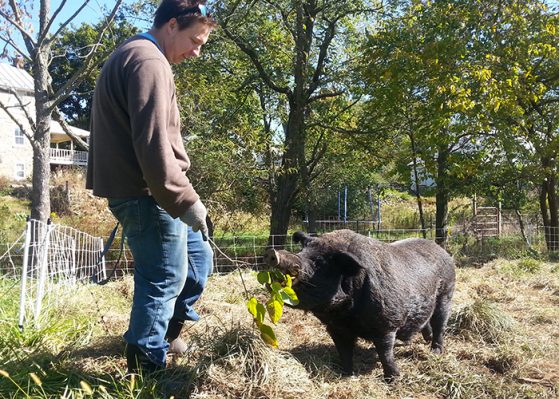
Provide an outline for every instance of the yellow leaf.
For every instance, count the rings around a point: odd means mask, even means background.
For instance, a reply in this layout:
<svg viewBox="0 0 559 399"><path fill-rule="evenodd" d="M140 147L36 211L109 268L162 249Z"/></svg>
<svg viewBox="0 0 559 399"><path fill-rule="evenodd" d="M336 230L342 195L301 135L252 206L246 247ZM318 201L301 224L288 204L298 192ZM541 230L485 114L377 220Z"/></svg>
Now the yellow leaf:
<svg viewBox="0 0 559 399"><path fill-rule="evenodd" d="M256 307L258 302L256 298L254 297L252 297L247 303L247 308L250 314L256 319L257 313Z"/></svg>
<svg viewBox="0 0 559 399"><path fill-rule="evenodd" d="M284 287L281 292L283 301L288 304L292 306L295 306L299 304L299 301L297 296L294 290L290 287Z"/></svg>
<svg viewBox="0 0 559 399"><path fill-rule="evenodd" d="M495 101L494 112L498 112L499 108L500 110L501 102L497 100Z"/></svg>
<svg viewBox="0 0 559 399"><path fill-rule="evenodd" d="M271 299L266 303L266 307L268 312L268 314L273 324L277 324L277 323L281 317L283 312L283 308L282 303L277 301L273 299Z"/></svg>
<svg viewBox="0 0 559 399"><path fill-rule="evenodd" d="M292 277L288 274L284 276L286 277L286 278L285 285L285 286L291 288L292 286Z"/></svg>
<svg viewBox="0 0 559 399"><path fill-rule="evenodd" d="M270 326L263 324L262 323L259 327L261 334L262 339L268 344L273 347L277 349L278 345L277 339L273 330Z"/></svg>

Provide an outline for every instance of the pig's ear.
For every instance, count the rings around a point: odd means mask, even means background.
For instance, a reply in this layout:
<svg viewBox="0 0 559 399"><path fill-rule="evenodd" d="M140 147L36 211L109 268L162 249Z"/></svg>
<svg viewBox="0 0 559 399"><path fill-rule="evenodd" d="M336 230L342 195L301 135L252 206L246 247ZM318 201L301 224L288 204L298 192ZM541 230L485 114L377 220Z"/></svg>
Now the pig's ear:
<svg viewBox="0 0 559 399"><path fill-rule="evenodd" d="M301 243L302 247L306 247L309 242L314 241L315 237L310 236L305 233L301 231L298 231L293 234L292 239L294 243Z"/></svg>
<svg viewBox="0 0 559 399"><path fill-rule="evenodd" d="M332 260L335 265L339 268L342 274L347 276L356 274L363 268L358 260L353 254L346 252L337 252L332 255Z"/></svg>

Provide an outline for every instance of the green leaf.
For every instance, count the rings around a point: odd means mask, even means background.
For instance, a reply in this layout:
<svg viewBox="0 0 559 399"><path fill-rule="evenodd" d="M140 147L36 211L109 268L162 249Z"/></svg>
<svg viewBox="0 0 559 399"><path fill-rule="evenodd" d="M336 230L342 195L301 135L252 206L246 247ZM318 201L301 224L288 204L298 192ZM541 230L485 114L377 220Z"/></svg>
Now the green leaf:
<svg viewBox="0 0 559 399"><path fill-rule="evenodd" d="M266 309L263 304L262 304L254 297L252 297L247 303L247 308L249 312L257 322L262 322L266 313Z"/></svg>
<svg viewBox="0 0 559 399"><path fill-rule="evenodd" d="M255 319L263 323L266 312L266 309L264 305L258 302L256 306L257 314Z"/></svg>
<svg viewBox="0 0 559 399"><path fill-rule="evenodd" d="M266 307L268 312L268 314L273 324L277 324L277 323L281 317L283 312L283 303L273 299L271 299L266 303Z"/></svg>
<svg viewBox="0 0 559 399"><path fill-rule="evenodd" d="M268 344L273 347L276 348L278 347L278 344L276 336L273 330L270 326L264 324L260 324L259 327L259 331L260 329L262 339Z"/></svg>
<svg viewBox="0 0 559 399"><path fill-rule="evenodd" d="M267 271L262 271L257 274L257 280L260 284L264 285L263 284L271 283L271 277L269 272Z"/></svg>
<svg viewBox="0 0 559 399"><path fill-rule="evenodd" d="M276 269L274 269L271 273L271 277L273 281L278 282L281 284L283 284L285 280L285 275L280 271Z"/></svg>
<svg viewBox="0 0 559 399"><path fill-rule="evenodd" d="M299 304L299 301L297 296L294 290L290 287L285 287L281 290L281 294L284 302L292 306L295 306Z"/></svg>
<svg viewBox="0 0 559 399"><path fill-rule="evenodd" d="M281 284L277 282L273 282L271 285L271 288L273 292L280 292L282 289L283 288Z"/></svg>

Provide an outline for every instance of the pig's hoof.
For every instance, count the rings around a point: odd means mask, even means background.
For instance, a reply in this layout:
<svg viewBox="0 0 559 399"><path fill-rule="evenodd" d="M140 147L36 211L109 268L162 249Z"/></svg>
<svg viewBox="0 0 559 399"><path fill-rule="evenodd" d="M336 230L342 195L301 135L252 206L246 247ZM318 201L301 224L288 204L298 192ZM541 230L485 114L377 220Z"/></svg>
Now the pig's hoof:
<svg viewBox="0 0 559 399"><path fill-rule="evenodd" d="M389 384L394 382L397 376L384 376L384 381Z"/></svg>
<svg viewBox="0 0 559 399"><path fill-rule="evenodd" d="M387 383L392 383L400 374L399 370L396 368L391 369L385 370L384 375L384 381Z"/></svg>
<svg viewBox="0 0 559 399"><path fill-rule="evenodd" d="M352 366L351 368L343 367L339 365L336 365L336 367L343 378L344 377L351 377L355 375Z"/></svg>
<svg viewBox="0 0 559 399"><path fill-rule="evenodd" d="M439 355L443 353L443 351L444 351L442 347L438 347L439 346L435 347L432 347L431 349L431 353Z"/></svg>

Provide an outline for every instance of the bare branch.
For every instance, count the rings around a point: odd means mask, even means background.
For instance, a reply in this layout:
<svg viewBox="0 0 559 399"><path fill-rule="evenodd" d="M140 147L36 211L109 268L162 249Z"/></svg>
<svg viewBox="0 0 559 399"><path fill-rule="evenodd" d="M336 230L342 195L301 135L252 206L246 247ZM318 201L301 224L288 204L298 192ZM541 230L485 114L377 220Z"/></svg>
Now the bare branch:
<svg viewBox="0 0 559 399"><path fill-rule="evenodd" d="M15 107L4 104L4 102L0 100L0 109L2 109L18 127L23 134L27 137L34 149L40 149L40 144L34 140L33 131L23 124L21 120L13 113L11 109ZM34 127L34 123L30 126ZM17 106L18 110L21 107Z"/></svg>
<svg viewBox="0 0 559 399"><path fill-rule="evenodd" d="M39 47L41 46L43 41L46 37L51 28L54 21L59 13L63 8L67 1L68 0L62 0L59 6L55 11L48 22L47 26L45 28L41 33L40 31L40 36L38 40L38 43Z"/></svg>
<svg viewBox="0 0 559 399"><path fill-rule="evenodd" d="M8 37L0 36L0 40L4 41L7 45L11 46L16 52L22 56L30 63L31 59L28 54L21 50L13 40L11 37Z"/></svg>
<svg viewBox="0 0 559 399"><path fill-rule="evenodd" d="M74 142L77 146L86 151L89 151L89 144L79 137L80 136L75 135L71 128L63 118L58 108L55 108L52 115L54 120L58 122L61 126L63 130Z"/></svg>
<svg viewBox="0 0 559 399"><path fill-rule="evenodd" d="M16 6L15 4L11 7L16 7L14 11L16 18L15 20L13 19L1 9L0 10L0 16L1 16L12 25L19 30L25 40L30 42L34 47L36 44L30 32L28 32L22 24L20 18L18 17L19 13L15 13L17 9L17 4Z"/></svg>
<svg viewBox="0 0 559 399"><path fill-rule="evenodd" d="M29 113L27 106L31 104L31 101L26 104L23 103L23 100L19 95L15 89L11 88L10 87L9 92L15 97L19 104L19 108L23 111L30 126L33 131L37 130L36 129L35 122L33 118Z"/></svg>
<svg viewBox="0 0 559 399"><path fill-rule="evenodd" d="M82 5L65 21L61 24L57 30L50 38L45 41L45 45L51 43L70 22L86 7L90 0L84 0ZM63 0L61 4L54 14L49 22L49 29L56 16L60 11L66 1L67 0ZM48 29L44 32L42 32L42 35L38 43L42 43L48 33ZM122 1L117 1L118 7Z"/></svg>
<svg viewBox="0 0 559 399"><path fill-rule="evenodd" d="M112 22L123 0L117 0L110 14L106 19L97 36L96 43L93 47L91 52L87 56L81 68L76 72L66 82L57 92L53 94L52 99L49 103L47 108L52 112L53 112L57 105L67 98L72 88L80 82L84 78L85 74L95 67L95 64L93 63L95 52L100 45L102 38Z"/></svg>

